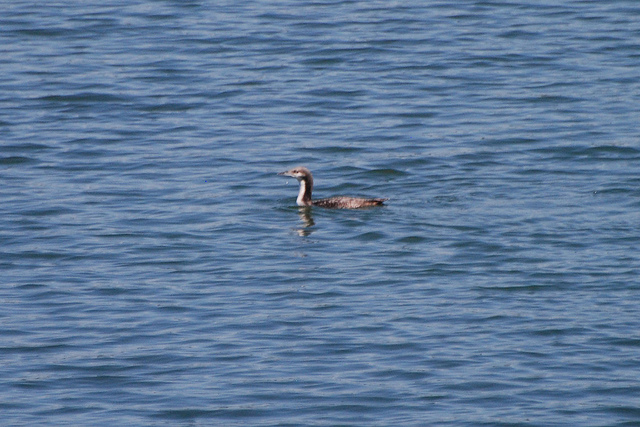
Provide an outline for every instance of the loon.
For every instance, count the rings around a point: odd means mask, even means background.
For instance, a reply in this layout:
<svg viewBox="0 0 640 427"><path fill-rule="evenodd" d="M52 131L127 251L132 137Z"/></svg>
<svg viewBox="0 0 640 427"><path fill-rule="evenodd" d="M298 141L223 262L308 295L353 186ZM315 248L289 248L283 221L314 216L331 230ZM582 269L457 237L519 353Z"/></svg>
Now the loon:
<svg viewBox="0 0 640 427"><path fill-rule="evenodd" d="M313 178L311 172L305 167L299 166L287 171L277 174L296 178L300 183L300 190L296 202L298 206L316 206L335 209L355 209L382 205L386 198L375 198L369 199L340 196L315 200L311 198L313 186Z"/></svg>

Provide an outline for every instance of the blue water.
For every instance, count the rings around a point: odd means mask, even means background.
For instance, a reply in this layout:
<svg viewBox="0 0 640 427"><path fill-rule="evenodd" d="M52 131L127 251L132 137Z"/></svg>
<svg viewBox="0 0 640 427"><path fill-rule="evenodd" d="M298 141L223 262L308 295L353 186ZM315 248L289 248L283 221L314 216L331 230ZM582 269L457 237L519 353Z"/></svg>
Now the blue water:
<svg viewBox="0 0 640 427"><path fill-rule="evenodd" d="M0 411L3 425L291 425L445 425L611 426L640 424L640 4L635 1L273 1L241 2L109 0L101 2L2 2L0 20ZM359 211L301 210L294 205L298 183L275 174L300 164L314 171L317 197L341 194L391 198L386 207Z"/></svg>

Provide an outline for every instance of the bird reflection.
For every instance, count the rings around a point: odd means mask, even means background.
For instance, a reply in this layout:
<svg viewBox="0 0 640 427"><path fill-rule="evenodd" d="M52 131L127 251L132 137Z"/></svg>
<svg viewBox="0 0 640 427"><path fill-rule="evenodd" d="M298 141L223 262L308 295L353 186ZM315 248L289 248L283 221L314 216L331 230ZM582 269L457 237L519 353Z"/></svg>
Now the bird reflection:
<svg viewBox="0 0 640 427"><path fill-rule="evenodd" d="M298 213L302 222L302 226L296 230L299 236L308 236L314 231L310 228L316 225L311 213L312 211L310 207L305 206L300 208Z"/></svg>

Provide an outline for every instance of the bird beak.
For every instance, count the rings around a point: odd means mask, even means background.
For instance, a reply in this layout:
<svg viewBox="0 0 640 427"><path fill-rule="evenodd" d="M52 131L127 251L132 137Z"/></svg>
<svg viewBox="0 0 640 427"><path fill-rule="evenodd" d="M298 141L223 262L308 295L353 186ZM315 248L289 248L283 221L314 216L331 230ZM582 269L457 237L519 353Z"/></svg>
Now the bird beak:
<svg viewBox="0 0 640 427"><path fill-rule="evenodd" d="M289 176L289 171L284 171L286 172L282 172L278 173L278 175L285 176Z"/></svg>

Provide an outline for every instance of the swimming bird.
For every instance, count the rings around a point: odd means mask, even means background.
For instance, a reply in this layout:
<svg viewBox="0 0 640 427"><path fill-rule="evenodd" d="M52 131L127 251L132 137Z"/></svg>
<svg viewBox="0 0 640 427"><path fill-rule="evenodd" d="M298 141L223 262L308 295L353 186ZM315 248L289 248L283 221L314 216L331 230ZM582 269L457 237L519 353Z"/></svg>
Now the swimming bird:
<svg viewBox="0 0 640 427"><path fill-rule="evenodd" d="M341 209L353 209L383 205L383 202L389 199L384 198L359 198L340 196L315 200L312 200L313 180L312 173L305 167L299 166L290 170L277 174L296 178L300 183L300 190L296 202L298 206L317 206L326 208Z"/></svg>

